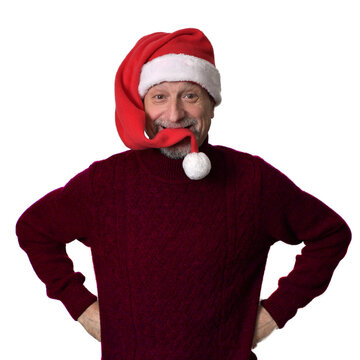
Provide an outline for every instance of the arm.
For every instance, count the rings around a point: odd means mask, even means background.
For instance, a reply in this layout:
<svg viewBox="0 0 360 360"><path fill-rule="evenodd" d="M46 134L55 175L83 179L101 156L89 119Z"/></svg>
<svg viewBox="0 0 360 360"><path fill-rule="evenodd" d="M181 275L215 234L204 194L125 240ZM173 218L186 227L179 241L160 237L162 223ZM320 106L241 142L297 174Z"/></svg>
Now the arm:
<svg viewBox="0 0 360 360"><path fill-rule="evenodd" d="M260 199L261 215L260 219L261 229L264 237L269 239L270 243L281 240L289 244L304 244L301 254L297 256L294 268L287 276L280 279L276 291L268 298L261 301L261 305L265 308L276 322L279 328L283 327L288 320L295 316L298 309L307 305L311 300L325 291L329 284L333 273L340 260L344 257L351 239L351 231L343 219L329 207L313 196L303 191L283 174L260 158L256 157L260 171L261 181L261 194Z"/></svg>
<svg viewBox="0 0 360 360"><path fill-rule="evenodd" d="M92 223L91 189L90 176L92 165L90 167L74 177L63 187L50 192L32 205L22 214L16 225L16 232L21 248L26 252L37 275L46 284L47 295L51 298L60 300L67 309L75 321L97 298L86 289L83 284L85 279L81 273L74 271L72 262L66 252L66 244L77 238L86 244L90 235Z"/></svg>

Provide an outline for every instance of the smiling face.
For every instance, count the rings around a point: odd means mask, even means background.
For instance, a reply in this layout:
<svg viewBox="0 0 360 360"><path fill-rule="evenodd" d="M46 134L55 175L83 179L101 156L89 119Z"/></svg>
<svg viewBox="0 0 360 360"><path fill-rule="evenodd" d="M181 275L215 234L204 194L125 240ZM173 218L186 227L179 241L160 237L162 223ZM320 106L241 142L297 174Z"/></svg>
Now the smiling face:
<svg viewBox="0 0 360 360"><path fill-rule="evenodd" d="M146 120L145 131L151 140L157 133L165 128L187 128L194 133L199 147L202 145L208 133L214 113L214 102L205 89L195 83L179 81L177 82L163 82L150 88L144 98L144 105ZM160 148L161 152L168 157L177 159L185 157L191 150L190 137L187 137L175 145L165 148Z"/></svg>

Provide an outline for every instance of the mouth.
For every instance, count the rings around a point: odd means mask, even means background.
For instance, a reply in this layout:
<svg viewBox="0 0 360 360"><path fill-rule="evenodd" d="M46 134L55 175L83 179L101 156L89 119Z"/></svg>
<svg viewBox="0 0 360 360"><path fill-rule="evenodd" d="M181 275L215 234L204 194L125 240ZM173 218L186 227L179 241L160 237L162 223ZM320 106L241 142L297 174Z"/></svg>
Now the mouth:
<svg viewBox="0 0 360 360"><path fill-rule="evenodd" d="M165 127L161 125L159 125L160 130L163 130L168 128L171 129L189 129L193 126L191 125L189 125L185 127Z"/></svg>

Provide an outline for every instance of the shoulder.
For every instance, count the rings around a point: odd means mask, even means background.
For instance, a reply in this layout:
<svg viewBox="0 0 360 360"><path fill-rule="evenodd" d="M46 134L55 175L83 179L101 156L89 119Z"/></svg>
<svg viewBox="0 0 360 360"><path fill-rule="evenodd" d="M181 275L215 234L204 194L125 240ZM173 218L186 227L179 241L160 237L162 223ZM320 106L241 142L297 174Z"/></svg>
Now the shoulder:
<svg viewBox="0 0 360 360"><path fill-rule="evenodd" d="M211 145L215 152L219 153L228 158L232 159L236 161L252 161L252 159L253 155L246 152L245 152L228 147L221 145Z"/></svg>
<svg viewBox="0 0 360 360"><path fill-rule="evenodd" d="M244 166L244 165L252 167L259 172L277 172L282 174L283 173L273 166L273 165L266 161L264 157L259 155L253 154L238 150L228 147L220 145L212 145L215 151L216 152L221 154L226 159L228 159L233 162L239 166Z"/></svg>
<svg viewBox="0 0 360 360"><path fill-rule="evenodd" d="M123 152L114 154L104 159L97 160L93 162L90 166L91 168L105 170L109 168L113 168L113 166L120 164L130 158L134 156L134 150L128 150Z"/></svg>
<svg viewBox="0 0 360 360"><path fill-rule="evenodd" d="M262 164L268 164L260 156L221 145L212 145L214 152L221 160L225 162L227 167L232 169L232 171L236 171L237 174L245 172L254 176L260 172Z"/></svg>
<svg viewBox="0 0 360 360"><path fill-rule="evenodd" d="M108 182L115 176L115 170L124 166L128 161L132 161L135 157L135 150L128 150L123 152L112 155L104 159L94 161L89 167L89 171L91 175L92 180L96 182L96 183L105 181Z"/></svg>
<svg viewBox="0 0 360 360"><path fill-rule="evenodd" d="M212 145L214 152L218 157L220 161L224 162L230 178L234 178L234 182L238 177L244 176L255 185L257 184L261 186L265 184L275 185L279 183L292 183L292 181L280 170L268 162L261 156L234 149L232 148L220 145Z"/></svg>

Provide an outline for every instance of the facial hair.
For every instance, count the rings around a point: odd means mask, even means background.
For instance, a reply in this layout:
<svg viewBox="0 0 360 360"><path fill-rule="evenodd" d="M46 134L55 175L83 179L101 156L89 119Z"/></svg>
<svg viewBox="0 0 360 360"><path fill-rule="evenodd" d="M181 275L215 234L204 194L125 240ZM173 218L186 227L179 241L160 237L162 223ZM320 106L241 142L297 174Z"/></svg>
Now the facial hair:
<svg viewBox="0 0 360 360"><path fill-rule="evenodd" d="M164 128L185 128L191 126L189 130L194 134L197 141L199 143L200 133L196 126L198 121L194 118L186 118L181 121L175 124L174 123L170 123L165 120L161 119L157 119L154 121L155 135ZM179 142L169 147L159 148L159 151L164 155L172 159L181 159L191 152L191 140L190 135Z"/></svg>

